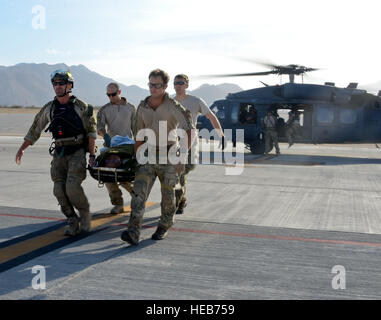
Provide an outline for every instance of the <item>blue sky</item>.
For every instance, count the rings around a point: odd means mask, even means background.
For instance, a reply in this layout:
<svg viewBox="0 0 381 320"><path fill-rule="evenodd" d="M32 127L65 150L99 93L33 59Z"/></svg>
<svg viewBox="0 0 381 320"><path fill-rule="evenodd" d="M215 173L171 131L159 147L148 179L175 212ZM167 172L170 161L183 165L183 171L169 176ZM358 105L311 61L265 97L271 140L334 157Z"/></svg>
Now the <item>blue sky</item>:
<svg viewBox="0 0 381 320"><path fill-rule="evenodd" d="M271 62L275 64L289 64L294 63L323 69L309 74L305 81L320 83L330 80L344 86L351 82L367 84L381 80L380 37L380 22L381 2L374 0L353 1L327 0L314 1L306 0L271 1L243 0L227 1L195 0L191 1L155 0L126 1L118 0L80 0L20 0L10 1L0 0L0 34L1 40L0 65L13 65L21 62L83 64L92 70L128 85L146 86L148 73L157 66L165 70L173 77L177 72L192 75L207 74L253 72L267 70L262 66L235 58L244 58ZM288 81L277 76L230 78L201 80L191 79L191 90L205 82L212 83L235 82L245 89L260 86L259 80L272 84ZM31 12L36 6L45 10L45 26L40 30L34 24L40 11Z"/></svg>

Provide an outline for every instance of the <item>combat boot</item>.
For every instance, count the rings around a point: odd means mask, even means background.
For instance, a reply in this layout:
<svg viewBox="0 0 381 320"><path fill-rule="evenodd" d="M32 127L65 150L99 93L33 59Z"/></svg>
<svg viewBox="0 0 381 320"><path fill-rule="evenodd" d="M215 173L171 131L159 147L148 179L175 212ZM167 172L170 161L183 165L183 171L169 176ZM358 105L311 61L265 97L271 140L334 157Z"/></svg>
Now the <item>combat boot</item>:
<svg viewBox="0 0 381 320"><path fill-rule="evenodd" d="M90 231L91 229L91 216L92 216L90 212L88 211L80 211L80 231L86 233Z"/></svg>
<svg viewBox="0 0 381 320"><path fill-rule="evenodd" d="M77 216L73 216L67 219L68 223L68 225L65 229L64 234L66 236L73 236L77 235L80 231L79 222L79 220Z"/></svg>
<svg viewBox="0 0 381 320"><path fill-rule="evenodd" d="M185 213L184 212L184 208L186 207L186 203L184 202L180 202L180 205L179 203L178 208L176 212L177 215Z"/></svg>
<svg viewBox="0 0 381 320"><path fill-rule="evenodd" d="M167 235L168 233L168 229L165 228L160 225L159 224L154 234L153 233L151 238L154 240L160 240L164 239Z"/></svg>
<svg viewBox="0 0 381 320"><path fill-rule="evenodd" d="M127 242L132 245L138 245L139 241L139 236L134 233L134 232L128 230L124 230L126 231L122 232L121 237L122 240Z"/></svg>
<svg viewBox="0 0 381 320"><path fill-rule="evenodd" d="M116 205L111 209L110 213L112 214L116 214L123 213L124 211L124 206L122 205Z"/></svg>

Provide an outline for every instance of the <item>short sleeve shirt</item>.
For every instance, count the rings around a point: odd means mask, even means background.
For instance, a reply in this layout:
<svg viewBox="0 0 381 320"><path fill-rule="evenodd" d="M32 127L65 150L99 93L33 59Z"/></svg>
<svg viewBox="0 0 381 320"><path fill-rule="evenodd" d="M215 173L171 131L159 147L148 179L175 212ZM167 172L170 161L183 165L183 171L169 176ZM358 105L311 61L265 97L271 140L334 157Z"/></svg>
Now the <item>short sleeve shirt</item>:
<svg viewBox="0 0 381 320"><path fill-rule="evenodd" d="M199 115L205 115L211 112L210 108L207 105L204 100L198 97L190 95L186 95L185 99L178 102L180 103L187 109L191 112L192 120L192 121L195 127L197 123L197 119Z"/></svg>
<svg viewBox="0 0 381 320"><path fill-rule="evenodd" d="M211 112L210 108L207 105L204 100L198 97L191 95L186 95L185 99L180 102L186 109L190 111L192 118L192 122L196 128L197 123L197 119L199 115L206 115ZM187 160L194 164L198 163L199 143L198 135L198 131L196 131L196 137L193 142L190 152L190 156Z"/></svg>
<svg viewBox="0 0 381 320"><path fill-rule="evenodd" d="M122 97L122 102L120 105L116 105L109 103L103 106L99 111L97 115L97 130L98 132L103 129L109 134L111 138L117 135L123 136L123 137L127 136L134 139L132 128L135 120L136 108L133 104L128 103L126 99Z"/></svg>
<svg viewBox="0 0 381 320"><path fill-rule="evenodd" d="M191 114L180 104L166 94L162 103L155 110L148 105L148 97L139 104L136 116L135 128L134 132L136 136L141 129L151 129L155 133L156 139L156 147L165 147L177 143L177 137L176 129L179 127L187 131L195 128L192 122Z"/></svg>

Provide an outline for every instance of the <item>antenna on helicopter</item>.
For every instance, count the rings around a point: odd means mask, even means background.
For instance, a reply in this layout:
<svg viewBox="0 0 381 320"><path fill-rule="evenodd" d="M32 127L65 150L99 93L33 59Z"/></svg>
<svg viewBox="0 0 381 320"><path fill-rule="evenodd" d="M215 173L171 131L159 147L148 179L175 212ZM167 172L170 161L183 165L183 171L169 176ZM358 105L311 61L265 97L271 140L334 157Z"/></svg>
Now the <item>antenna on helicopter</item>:
<svg viewBox="0 0 381 320"><path fill-rule="evenodd" d="M266 87L270 86L269 85L261 81L258 82L260 82Z"/></svg>

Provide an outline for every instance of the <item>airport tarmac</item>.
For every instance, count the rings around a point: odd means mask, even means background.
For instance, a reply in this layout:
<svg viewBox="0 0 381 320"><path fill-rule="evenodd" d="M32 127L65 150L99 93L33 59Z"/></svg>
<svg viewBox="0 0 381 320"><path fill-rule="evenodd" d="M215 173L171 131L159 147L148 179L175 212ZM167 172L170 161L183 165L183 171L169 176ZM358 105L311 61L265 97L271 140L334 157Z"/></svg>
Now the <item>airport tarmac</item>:
<svg viewBox="0 0 381 320"><path fill-rule="evenodd" d="M93 230L90 234L74 238L62 237L62 229L65 224L52 191L49 169L51 158L47 151L52 139L44 136L33 146L26 149L21 166L17 166L14 161L15 154L22 141L22 135L16 133L0 137L0 299L26 299L81 300L94 299L165 300L192 299L199 300L316 299L381 299L381 280L379 276L381 260L381 150L374 144L313 145L297 144L288 150L286 144L280 143L282 155L268 157L245 154L245 167L240 175L228 175L227 170L233 166L221 164L201 164L189 176L188 196L189 202L184 214L178 216L166 239L159 241L151 240L160 212L160 183L156 182L148 200L140 245L131 247L119 239L128 221L130 196L123 190L126 213L114 217L108 214L111 207L106 189L99 187L97 181L88 176L83 185L94 213ZM45 268L46 286L42 289L32 288L37 265Z"/></svg>

